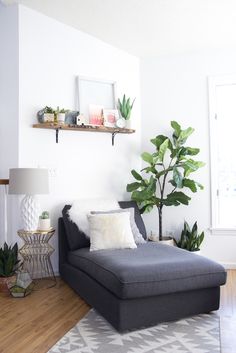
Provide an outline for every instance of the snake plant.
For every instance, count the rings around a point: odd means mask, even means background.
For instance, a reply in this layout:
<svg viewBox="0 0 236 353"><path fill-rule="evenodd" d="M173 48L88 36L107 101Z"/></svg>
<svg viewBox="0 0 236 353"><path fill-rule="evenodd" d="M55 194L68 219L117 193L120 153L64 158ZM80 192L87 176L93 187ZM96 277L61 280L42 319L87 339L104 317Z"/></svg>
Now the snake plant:
<svg viewBox="0 0 236 353"><path fill-rule="evenodd" d="M125 93L122 100L118 99L118 108L122 117L126 120L129 120L131 115L131 113L135 99L134 99L132 103L131 104L131 99L129 98L126 99Z"/></svg>
<svg viewBox="0 0 236 353"><path fill-rule="evenodd" d="M176 242L177 246L183 249L185 249L191 251L196 251L200 250L200 246L204 239L204 232L203 232L200 234L198 234L198 229L197 222L195 222L192 228L192 230L189 225L185 220L184 224L184 228L182 231L181 235L180 240Z"/></svg>
<svg viewBox="0 0 236 353"><path fill-rule="evenodd" d="M5 242L2 248L0 248L0 277L9 277L15 274L18 265L20 261L18 259L18 246L16 242L14 246L8 246Z"/></svg>

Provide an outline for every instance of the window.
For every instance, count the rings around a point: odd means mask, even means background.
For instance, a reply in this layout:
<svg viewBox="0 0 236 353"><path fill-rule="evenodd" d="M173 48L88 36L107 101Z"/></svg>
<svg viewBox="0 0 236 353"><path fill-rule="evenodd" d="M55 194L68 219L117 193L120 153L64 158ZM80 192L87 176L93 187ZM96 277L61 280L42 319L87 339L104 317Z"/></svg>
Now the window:
<svg viewBox="0 0 236 353"><path fill-rule="evenodd" d="M212 228L217 230L222 229L227 229L236 234L236 75L229 76L209 77L209 104L210 124L211 158L211 192L212 214Z"/></svg>

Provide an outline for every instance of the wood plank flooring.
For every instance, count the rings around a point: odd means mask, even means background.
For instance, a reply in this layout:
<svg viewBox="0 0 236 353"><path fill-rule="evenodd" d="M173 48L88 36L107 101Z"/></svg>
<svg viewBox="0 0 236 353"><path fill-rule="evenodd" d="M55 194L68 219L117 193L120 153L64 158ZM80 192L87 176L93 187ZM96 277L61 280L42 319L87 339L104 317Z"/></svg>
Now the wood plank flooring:
<svg viewBox="0 0 236 353"><path fill-rule="evenodd" d="M88 312L89 306L70 288L61 280L58 280L58 284L52 288L35 291L30 295L25 298L17 299L0 295L0 353L42 353L46 352L69 330Z"/></svg>
<svg viewBox="0 0 236 353"><path fill-rule="evenodd" d="M71 289L59 278L57 286L52 288L34 292L24 299L15 299L8 296L0 296L0 353L45 353L69 330L88 312L89 306ZM227 285L222 288L221 297L221 307L218 312L221 318L221 331L222 353L236 353L236 270L230 270L228 273Z"/></svg>

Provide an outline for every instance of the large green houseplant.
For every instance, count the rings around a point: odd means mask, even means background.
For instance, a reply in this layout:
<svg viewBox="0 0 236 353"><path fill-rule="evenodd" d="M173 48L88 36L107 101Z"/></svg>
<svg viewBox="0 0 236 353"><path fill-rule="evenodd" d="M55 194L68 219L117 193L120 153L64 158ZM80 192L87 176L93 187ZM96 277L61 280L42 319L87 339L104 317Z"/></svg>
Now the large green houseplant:
<svg viewBox="0 0 236 353"><path fill-rule="evenodd" d="M159 220L159 240L163 239L162 221L163 209L164 206L178 206L181 204L188 205L191 198L186 194L182 190L187 188L194 193L199 189L203 189L203 186L188 176L204 165L204 163L193 159L199 152L199 148L194 148L186 146L186 142L189 136L194 132L193 128L182 129L180 125L175 121L171 121L171 126L173 129L172 137L168 137L163 135L159 135L150 140L155 148L153 153L144 152L141 156L143 160L148 165L140 171L146 173L145 177L133 169L131 172L136 181L127 185L127 191L132 193L131 198L137 202L140 209L141 213L149 212L156 206L158 210ZM166 187L168 182L170 187Z"/></svg>

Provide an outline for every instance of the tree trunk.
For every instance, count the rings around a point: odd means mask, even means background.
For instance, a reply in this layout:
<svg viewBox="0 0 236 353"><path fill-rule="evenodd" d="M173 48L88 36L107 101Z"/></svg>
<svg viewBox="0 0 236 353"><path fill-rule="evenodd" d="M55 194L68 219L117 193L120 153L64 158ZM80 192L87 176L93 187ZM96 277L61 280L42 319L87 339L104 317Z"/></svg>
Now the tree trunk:
<svg viewBox="0 0 236 353"><path fill-rule="evenodd" d="M159 221L159 240L162 241L162 207L158 207Z"/></svg>

